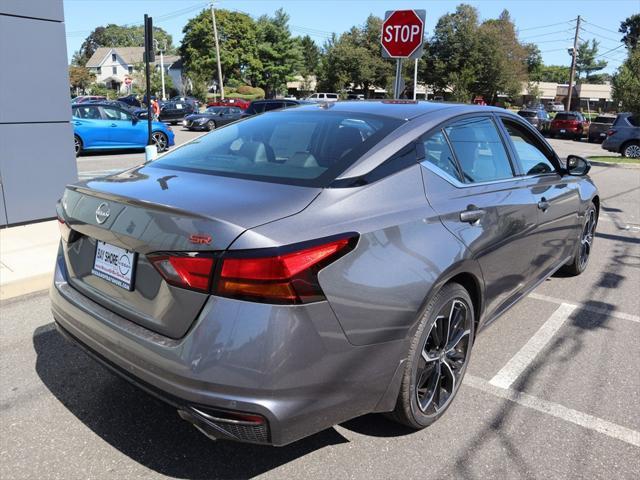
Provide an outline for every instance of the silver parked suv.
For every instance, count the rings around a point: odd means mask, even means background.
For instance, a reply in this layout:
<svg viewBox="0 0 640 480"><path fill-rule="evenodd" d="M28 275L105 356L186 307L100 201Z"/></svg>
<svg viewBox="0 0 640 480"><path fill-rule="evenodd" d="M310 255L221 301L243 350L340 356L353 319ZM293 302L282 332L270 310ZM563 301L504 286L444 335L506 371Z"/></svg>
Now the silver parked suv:
<svg viewBox="0 0 640 480"><path fill-rule="evenodd" d="M569 156L565 168L543 137L525 120L500 108L406 101L305 105L259 115L224 126L151 162L121 173L68 186L57 208L62 235L50 297L58 330L117 373L175 406L181 416L211 437L283 445L367 412L391 412L396 420L417 429L430 425L446 412L462 382L476 333L560 268L577 275L588 266L600 202L585 159Z"/></svg>

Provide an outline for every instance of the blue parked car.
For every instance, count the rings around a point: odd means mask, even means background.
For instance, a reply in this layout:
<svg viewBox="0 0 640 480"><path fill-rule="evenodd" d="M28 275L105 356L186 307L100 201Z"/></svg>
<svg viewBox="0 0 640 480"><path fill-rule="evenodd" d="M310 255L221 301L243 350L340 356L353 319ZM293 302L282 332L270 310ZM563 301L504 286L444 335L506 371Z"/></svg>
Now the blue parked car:
<svg viewBox="0 0 640 480"><path fill-rule="evenodd" d="M125 109L106 102L72 105L72 111L74 130L75 152L77 157L82 151L101 150L146 148L148 131L147 121L139 119L136 115ZM160 153L174 145L174 134L170 127L161 122L154 121L152 125L152 139Z"/></svg>

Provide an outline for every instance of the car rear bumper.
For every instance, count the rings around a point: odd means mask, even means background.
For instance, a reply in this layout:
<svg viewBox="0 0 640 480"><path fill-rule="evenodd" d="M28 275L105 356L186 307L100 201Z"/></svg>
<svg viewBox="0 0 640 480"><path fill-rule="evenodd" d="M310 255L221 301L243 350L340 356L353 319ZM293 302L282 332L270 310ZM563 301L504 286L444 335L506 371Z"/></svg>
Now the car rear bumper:
<svg viewBox="0 0 640 480"><path fill-rule="evenodd" d="M327 301L301 306L278 306L211 297L187 334L178 340L162 336L113 313L81 294L67 283L63 257L59 255L50 294L53 315L60 331L112 370L149 392L175 406L183 417L211 437L277 445L284 445L351 418L370 412L391 410L394 405L407 346L405 340L357 347L349 343ZM218 411L257 415L265 418L264 428L256 425L220 424Z"/></svg>

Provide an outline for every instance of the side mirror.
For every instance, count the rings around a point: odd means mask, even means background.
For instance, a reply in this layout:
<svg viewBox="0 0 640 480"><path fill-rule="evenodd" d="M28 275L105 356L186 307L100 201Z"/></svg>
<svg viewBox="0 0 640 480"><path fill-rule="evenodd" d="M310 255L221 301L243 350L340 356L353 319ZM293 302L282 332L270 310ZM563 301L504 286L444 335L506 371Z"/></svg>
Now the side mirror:
<svg viewBox="0 0 640 480"><path fill-rule="evenodd" d="M566 162L566 171L569 175L576 176L583 176L587 175L590 170L591 166L589 162L584 158L579 156L573 155L568 155Z"/></svg>
<svg viewBox="0 0 640 480"><path fill-rule="evenodd" d="M131 115L132 124L136 124L139 120L138 116L134 114Z"/></svg>

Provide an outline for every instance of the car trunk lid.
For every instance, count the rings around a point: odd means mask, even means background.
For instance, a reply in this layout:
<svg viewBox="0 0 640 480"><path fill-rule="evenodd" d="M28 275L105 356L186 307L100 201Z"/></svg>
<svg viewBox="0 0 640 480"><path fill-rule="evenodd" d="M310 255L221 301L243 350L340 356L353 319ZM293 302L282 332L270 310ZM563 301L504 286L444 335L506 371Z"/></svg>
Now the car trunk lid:
<svg viewBox="0 0 640 480"><path fill-rule="evenodd" d="M245 230L297 213L306 207L320 193L318 189L145 167L140 167L114 175L92 180L67 187L58 213L74 231L70 242L64 245L64 253L71 285L101 305L130 320L166 336L178 339L184 335L204 305L208 294L169 285L148 260L147 254L154 252L207 252L224 250ZM129 251L135 256L131 290L126 289L92 273L99 241Z"/></svg>

